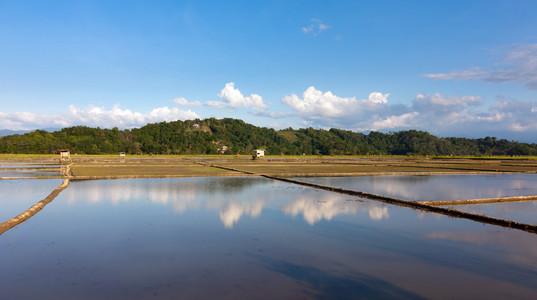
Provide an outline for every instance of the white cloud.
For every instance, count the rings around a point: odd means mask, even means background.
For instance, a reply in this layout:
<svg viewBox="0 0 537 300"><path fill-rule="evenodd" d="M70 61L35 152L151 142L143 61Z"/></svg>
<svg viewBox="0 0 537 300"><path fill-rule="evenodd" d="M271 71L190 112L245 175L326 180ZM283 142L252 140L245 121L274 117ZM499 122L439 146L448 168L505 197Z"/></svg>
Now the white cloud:
<svg viewBox="0 0 537 300"><path fill-rule="evenodd" d="M65 127L79 125L108 128L115 127L127 128L139 126L154 122L183 120L199 118L200 116L190 110L183 110L176 108L160 107L154 109L148 113L135 112L128 109L123 110L118 105L114 105L112 109L107 110L103 107L99 107L91 105L82 110L74 105L70 105L67 111L57 114L42 114L26 112L18 112L8 113L0 112L0 128L4 128L14 130L26 130L49 127Z"/></svg>
<svg viewBox="0 0 537 300"><path fill-rule="evenodd" d="M482 98L478 96L465 96L461 97L455 96L448 96L436 93L432 95L422 94L418 94L414 100L413 104L416 108L418 106L430 108L437 110L439 108L453 108L464 107L468 105L473 105L478 103Z"/></svg>
<svg viewBox="0 0 537 300"><path fill-rule="evenodd" d="M495 104L485 109L481 107L481 97L467 96L459 97L455 96L418 94L406 113L397 114L385 116L377 120L371 120L371 130L387 130L419 129L443 136L468 136L481 137L489 135L512 139L515 133L528 133L524 136L519 134L517 137L527 138L530 133L537 131L537 119L532 109L537 103L533 102L522 102L512 99L499 98Z"/></svg>
<svg viewBox="0 0 537 300"><path fill-rule="evenodd" d="M332 117L336 117L341 115L345 112L345 108L349 106L354 106L357 102L356 97L348 98L344 98L335 96L329 91L324 93L311 85L303 94L301 98L294 94L286 96L281 99L283 103L288 105L298 112L305 114Z"/></svg>
<svg viewBox="0 0 537 300"><path fill-rule="evenodd" d="M235 88L233 82L228 82L218 95L221 99L222 98L228 102L218 101L208 101L207 104L208 106L218 108L230 107L234 108L239 107L253 107L256 111L261 111L269 107L263 103L262 97L256 94L252 94L246 97L241 93L239 89Z"/></svg>
<svg viewBox="0 0 537 300"><path fill-rule="evenodd" d="M311 23L307 26L306 27L302 27L301 29L304 34L309 34L313 36L316 36L332 27L323 23L321 20L317 19L311 19Z"/></svg>
<svg viewBox="0 0 537 300"><path fill-rule="evenodd" d="M465 80L480 81L492 83L516 82L525 84L528 89L537 89L537 44L527 44L514 49L506 53L500 65L505 66L486 71L479 68L474 68L458 72L431 74L424 74L423 77L439 80Z"/></svg>
<svg viewBox="0 0 537 300"><path fill-rule="evenodd" d="M179 105L184 106L190 106L192 107L197 106L201 106L202 104L202 103L198 101L190 102L186 99L184 97L180 97L175 99L174 98L173 102Z"/></svg>
<svg viewBox="0 0 537 300"><path fill-rule="evenodd" d="M371 128L376 129L383 129L406 128L410 128L416 126L415 122L420 113L417 112L410 112L412 113L401 114L403 115L390 116L385 119L374 121L371 126Z"/></svg>
<svg viewBox="0 0 537 300"><path fill-rule="evenodd" d="M489 108L488 116L497 116L493 119L489 120L489 124L494 124L498 127L497 123L506 126L502 129L508 128L513 131L518 132L532 132L537 131L537 119L533 110L532 112L533 107L537 106L537 102L525 102L499 97L494 105Z"/></svg>
<svg viewBox="0 0 537 300"><path fill-rule="evenodd" d="M389 96L389 92L388 94L384 94L377 92L373 92L372 94L371 92L368 98L370 102L382 104L383 103L387 103L387 97Z"/></svg>
<svg viewBox="0 0 537 300"><path fill-rule="evenodd" d="M424 74L421 76L428 78L439 80L455 80L459 79L470 80L481 80L486 74L486 72L482 71L478 68L475 68L471 69L462 71L443 74Z"/></svg>
<svg viewBox="0 0 537 300"><path fill-rule="evenodd" d="M373 121L368 129L375 130L395 129L399 130L404 129L420 129L439 133L448 126L457 126L475 119L479 113L476 109L480 103L481 97L475 96L450 96L437 93L432 95L424 94L418 94L413 101L411 106L406 107L403 111L396 114L391 114L381 111L378 112L378 119Z"/></svg>
<svg viewBox="0 0 537 300"><path fill-rule="evenodd" d="M303 93L302 98L301 98L294 94L285 96L281 99L282 103L286 104L302 115L314 119L339 117L351 114L363 107L373 108L379 104L387 103L388 94L383 94L376 92L370 93L368 100L357 100L356 97L339 97L333 94L331 91L323 92L311 86Z"/></svg>
<svg viewBox="0 0 537 300"><path fill-rule="evenodd" d="M367 99L358 100L354 97L339 97L329 92L322 92L310 86L301 97L294 94L283 97L281 101L295 110L300 118L309 126L321 128L340 128L361 131L373 130L378 131L395 131L413 129L423 130L441 136L470 136L479 137L488 135L509 138L515 138L509 133L526 133L518 136L525 139L532 132L537 131L536 102L521 102L511 99L500 98L495 104L489 107L485 107L481 97L472 95L460 96L454 96L439 94L417 94L410 105L389 105L387 99L389 95L376 92L371 93Z"/></svg>
<svg viewBox="0 0 537 300"><path fill-rule="evenodd" d="M282 120L272 126L281 128L294 127L338 128L359 131L395 131L412 129L423 130L439 136L457 136L472 137L495 136L500 138L515 139L536 142L537 126L537 101L521 101L499 97L493 105L486 106L481 97L472 95L456 96L438 94L417 94L410 105L390 104L387 99L390 93L371 92L365 100L354 97L340 97L329 91L323 92L312 86L305 90L301 96L293 94L285 96L280 100L293 110L279 112L261 111L249 112L255 116ZM110 109L91 105L83 109L71 104L66 111L55 114L44 114L29 112L0 112L0 129L27 130L42 128L58 128L79 125L107 128L115 127L124 128L138 127L149 123L201 118L198 114L190 110L184 110L174 107L159 107L144 113L122 108L117 104ZM219 95L226 101L208 101L205 105L222 108L230 108L242 106L267 107L262 103L261 96L253 95L246 97L229 82ZM178 97L174 103L190 105L194 103Z"/></svg>

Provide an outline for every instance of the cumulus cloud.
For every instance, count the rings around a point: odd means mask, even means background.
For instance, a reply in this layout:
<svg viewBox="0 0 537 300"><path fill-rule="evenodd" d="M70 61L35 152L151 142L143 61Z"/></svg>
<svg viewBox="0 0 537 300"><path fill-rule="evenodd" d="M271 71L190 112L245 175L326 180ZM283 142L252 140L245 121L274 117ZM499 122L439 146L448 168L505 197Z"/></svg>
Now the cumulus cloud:
<svg viewBox="0 0 537 300"><path fill-rule="evenodd" d="M384 130L388 129L392 130L411 129L418 129L430 131L434 133L439 133L447 126L459 126L475 119L480 112L476 109L481 103L481 97L475 96L450 96L437 93L432 95L426 94L419 94L415 97L410 106L404 108L401 112L394 114L384 114L384 112L378 112L377 117L371 124L370 130Z"/></svg>
<svg viewBox="0 0 537 300"><path fill-rule="evenodd" d="M510 99L502 97L499 97L494 105L489 108L489 113L484 116L485 117L492 117L491 119L487 119L488 123L504 124L504 126L513 131L518 132L537 131L537 112L533 108L537 106L537 102L525 102L514 99ZM483 119L482 115L480 119Z"/></svg>
<svg viewBox="0 0 537 300"><path fill-rule="evenodd" d="M264 110L269 107L263 103L262 97L256 94L252 94L246 97L235 87L233 82L228 82L218 95L218 96L226 101L208 101L207 104L208 106L218 108L230 107L234 108L239 107L251 107L256 110L260 111Z"/></svg>
<svg viewBox="0 0 537 300"><path fill-rule="evenodd" d="M191 107L197 106L201 106L202 104L201 102L197 101L189 102L186 98L182 97L180 97L175 99L174 98L173 102L179 105L184 106L193 106Z"/></svg>
<svg viewBox="0 0 537 300"><path fill-rule="evenodd" d="M356 111L363 107L371 108L387 102L387 98L390 94L382 94L378 92L374 92L370 94L367 100L357 100L356 97L339 97L335 95L330 91L324 92L324 93L311 85L303 94L301 98L295 94L285 96L281 99L282 103L286 104L302 115L307 116L312 119L329 118L334 118L344 116Z"/></svg>
<svg viewBox="0 0 537 300"><path fill-rule="evenodd" d="M481 98L474 96L450 96L438 94L431 95L423 94L418 94L405 113L386 116L372 122L370 130L387 130L418 129L444 136L464 136L473 135L474 137L487 135L496 136L500 135L504 138L514 138L516 133L529 133L537 131L537 113L531 109L537 106L537 102L525 102L499 97L494 104L486 108L482 107ZM519 135L515 137L527 139L528 135Z"/></svg>
<svg viewBox="0 0 537 300"><path fill-rule="evenodd" d="M317 19L311 19L311 23L307 26L306 27L302 27L301 29L304 34L308 34L314 36L316 36L320 34L330 28L331 26L324 24L321 20Z"/></svg>
<svg viewBox="0 0 537 300"><path fill-rule="evenodd" d="M512 99L499 98L493 106L485 107L481 97L472 95L458 96L445 95L437 93L433 94L417 94L410 105L388 104L388 94L373 92L365 99L359 100L355 97L339 97L330 92L322 92L310 86L301 97L294 94L283 97L281 101L292 108L309 126L325 128L341 128L359 131L395 131L413 129L424 130L442 136L484 136L488 135L513 138L512 133L529 133L537 130L537 102L523 102ZM526 137L519 135L519 137L526 139Z"/></svg>
<svg viewBox="0 0 537 300"><path fill-rule="evenodd" d="M156 108L147 113L136 112L128 109L121 109L118 105L114 105L112 109L90 105L84 109L79 108L74 105L70 105L67 111L57 114L44 114L25 112L0 112L0 128L4 128L14 130L27 130L48 127L65 127L79 125L108 128L115 127L127 128L146 125L144 124L165 121L171 121L200 118L196 113L189 110L183 110L176 108L162 107Z"/></svg>
<svg viewBox="0 0 537 300"><path fill-rule="evenodd" d="M498 83L513 82L524 83L528 89L537 89L537 44L528 44L513 49L505 54L499 65L503 66L496 69L486 70L479 68L474 68L456 72L432 74L424 74L423 77L439 80L465 80L480 81L492 83Z"/></svg>
<svg viewBox="0 0 537 300"><path fill-rule="evenodd" d="M388 94L383 94L378 92L374 92L369 94L368 100L373 103L377 103L381 104L383 103L387 103L387 97L389 96L389 92Z"/></svg>
<svg viewBox="0 0 537 300"><path fill-rule="evenodd" d="M345 113L345 109L350 106L355 106L357 102L356 97L348 98L337 97L329 91L324 93L312 86L311 86L303 93L302 98L294 94L286 96L281 99L283 103L288 105L299 113L322 117L335 117L340 116Z"/></svg>

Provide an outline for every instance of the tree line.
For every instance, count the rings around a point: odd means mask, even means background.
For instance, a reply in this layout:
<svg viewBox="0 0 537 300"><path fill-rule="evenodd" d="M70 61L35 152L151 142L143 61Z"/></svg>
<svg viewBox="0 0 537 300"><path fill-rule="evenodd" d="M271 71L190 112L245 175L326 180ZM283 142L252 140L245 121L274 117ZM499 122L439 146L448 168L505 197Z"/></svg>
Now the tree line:
<svg viewBox="0 0 537 300"><path fill-rule="evenodd" d="M38 130L21 135L17 134L0 137L0 153L43 154L57 153L58 149L69 149L72 153L87 154L111 154L121 152L133 154L250 154L257 148L265 148L267 154L278 155L438 155L475 156L537 156L537 145L488 137L477 139L450 137L440 138L423 131L413 130L386 133L374 132L367 134L332 128L328 130L308 128L298 129L289 128L281 130L254 126L241 120L229 118L221 119L210 118L149 124L139 128L120 130L118 128L106 129L77 126L66 128L53 132Z"/></svg>

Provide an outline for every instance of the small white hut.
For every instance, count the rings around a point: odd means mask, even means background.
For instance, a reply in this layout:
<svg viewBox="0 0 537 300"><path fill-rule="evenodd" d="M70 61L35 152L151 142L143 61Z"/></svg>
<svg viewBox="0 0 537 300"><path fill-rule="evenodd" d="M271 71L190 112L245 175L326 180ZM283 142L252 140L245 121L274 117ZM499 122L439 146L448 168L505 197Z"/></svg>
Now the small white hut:
<svg viewBox="0 0 537 300"><path fill-rule="evenodd" d="M70 150L62 149L60 150L58 150L60 154L60 160L63 161L69 161L70 159Z"/></svg>
<svg viewBox="0 0 537 300"><path fill-rule="evenodd" d="M254 153L255 157L264 157L265 155L265 149L257 149L253 151L255 152Z"/></svg>

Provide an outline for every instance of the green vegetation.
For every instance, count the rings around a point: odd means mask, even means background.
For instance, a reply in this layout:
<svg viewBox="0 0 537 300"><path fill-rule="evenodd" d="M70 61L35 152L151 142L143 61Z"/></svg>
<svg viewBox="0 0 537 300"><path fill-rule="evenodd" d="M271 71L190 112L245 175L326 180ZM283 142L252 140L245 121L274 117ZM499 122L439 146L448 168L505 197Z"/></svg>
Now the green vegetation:
<svg viewBox="0 0 537 300"><path fill-rule="evenodd" d="M83 126L70 127L51 133L41 130L21 135L16 134L0 138L0 153L25 154L56 154L58 149L70 149L72 153L85 154L115 154L123 151L129 154L218 154L224 152L228 154L250 154L255 148L264 148L269 155L378 155L481 156L537 156L537 145L499 139L492 137L473 139L451 137L447 138L440 138L423 131L412 130L389 133L372 132L366 134L337 129L326 130L309 128L295 130L291 128L278 131L273 129L258 127L232 118L220 119L211 118L203 120L193 120L155 123L139 128L128 130L92 128Z"/></svg>

